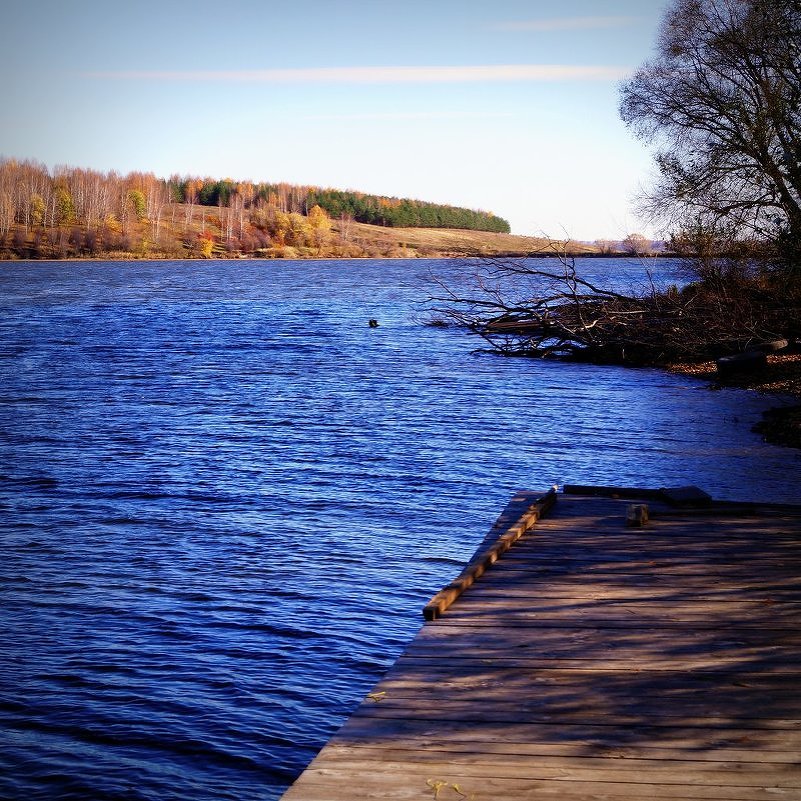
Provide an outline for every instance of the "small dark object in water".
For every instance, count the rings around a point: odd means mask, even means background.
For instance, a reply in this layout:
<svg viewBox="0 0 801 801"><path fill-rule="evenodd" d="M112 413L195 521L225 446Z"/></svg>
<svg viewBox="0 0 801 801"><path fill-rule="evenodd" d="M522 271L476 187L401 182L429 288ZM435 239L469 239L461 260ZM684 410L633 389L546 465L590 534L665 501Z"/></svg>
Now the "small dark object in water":
<svg viewBox="0 0 801 801"><path fill-rule="evenodd" d="M378 321L375 319L370 319L369 322L369 327L373 328L377 328L379 325Z"/></svg>

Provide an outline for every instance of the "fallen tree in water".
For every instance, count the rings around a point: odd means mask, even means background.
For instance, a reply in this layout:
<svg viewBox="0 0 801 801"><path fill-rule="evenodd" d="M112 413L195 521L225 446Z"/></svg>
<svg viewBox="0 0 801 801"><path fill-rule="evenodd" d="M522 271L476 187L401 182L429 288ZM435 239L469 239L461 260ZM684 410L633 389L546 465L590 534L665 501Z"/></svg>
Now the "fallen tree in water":
<svg viewBox="0 0 801 801"><path fill-rule="evenodd" d="M799 310L767 284L763 276L742 270L730 270L721 281L706 280L693 282L682 288L658 289L651 280L649 291L629 295L599 286L577 274L575 260L560 253L554 244L555 263L521 259L482 262L471 287L464 293L441 281L430 301L436 322L461 326L481 337L493 352L508 355L639 365L656 365L680 361L692 362L742 352L784 338L801 336Z"/></svg>

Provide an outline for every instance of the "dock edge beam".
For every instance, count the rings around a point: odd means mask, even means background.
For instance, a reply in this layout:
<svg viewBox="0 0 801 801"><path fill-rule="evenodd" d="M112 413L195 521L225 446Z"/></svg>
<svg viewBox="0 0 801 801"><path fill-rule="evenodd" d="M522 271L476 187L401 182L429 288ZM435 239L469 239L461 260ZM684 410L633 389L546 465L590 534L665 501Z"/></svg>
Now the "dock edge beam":
<svg viewBox="0 0 801 801"><path fill-rule="evenodd" d="M422 610L424 619L428 621L433 621L440 617L456 600L470 586L518 540L535 525L537 521L549 511L557 500L557 492L553 489L539 497L531 504L510 524L502 528L499 536L485 548L480 549L468 563L459 576L438 592Z"/></svg>

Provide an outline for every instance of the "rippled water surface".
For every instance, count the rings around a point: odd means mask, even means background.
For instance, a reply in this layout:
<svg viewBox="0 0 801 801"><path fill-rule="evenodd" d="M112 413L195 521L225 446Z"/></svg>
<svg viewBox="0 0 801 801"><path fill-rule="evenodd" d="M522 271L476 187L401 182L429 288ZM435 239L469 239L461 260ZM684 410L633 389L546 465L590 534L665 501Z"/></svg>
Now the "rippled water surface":
<svg viewBox="0 0 801 801"><path fill-rule="evenodd" d="M477 344L460 332L421 325L417 303L428 291L422 282L430 270L452 276L472 265L454 262L3 263L0 273L0 522L3 537L0 575L0 797L12 799L275 800L413 636L426 600L459 571L513 491L569 482L656 486L695 483L718 497L801 502L798 452L764 445L749 429L771 401L740 391L711 392L703 383L654 371L545 363L472 354ZM586 269L617 276L637 265L595 260Z"/></svg>

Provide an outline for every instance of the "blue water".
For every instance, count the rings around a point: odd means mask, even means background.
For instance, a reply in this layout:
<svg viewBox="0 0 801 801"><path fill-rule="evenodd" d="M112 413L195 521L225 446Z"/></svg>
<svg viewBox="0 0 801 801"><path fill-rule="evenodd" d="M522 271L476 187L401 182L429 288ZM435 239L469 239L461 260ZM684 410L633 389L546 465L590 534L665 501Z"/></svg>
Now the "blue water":
<svg viewBox="0 0 801 801"><path fill-rule="evenodd" d="M0 626L0 797L7 799L140 799L148 801L275 800L413 636L426 600L459 571L513 491L562 483L613 483L646 486L697 484L718 497L801 502L800 452L765 445L749 429L773 400L738 391L710 391L703 382L659 372L507 359L472 353L478 343L460 331L424 326L419 305L429 271L456 278L471 262L224 262L2 264L0 271ZM592 261L585 269L621 282L640 269L634 262Z"/></svg>

